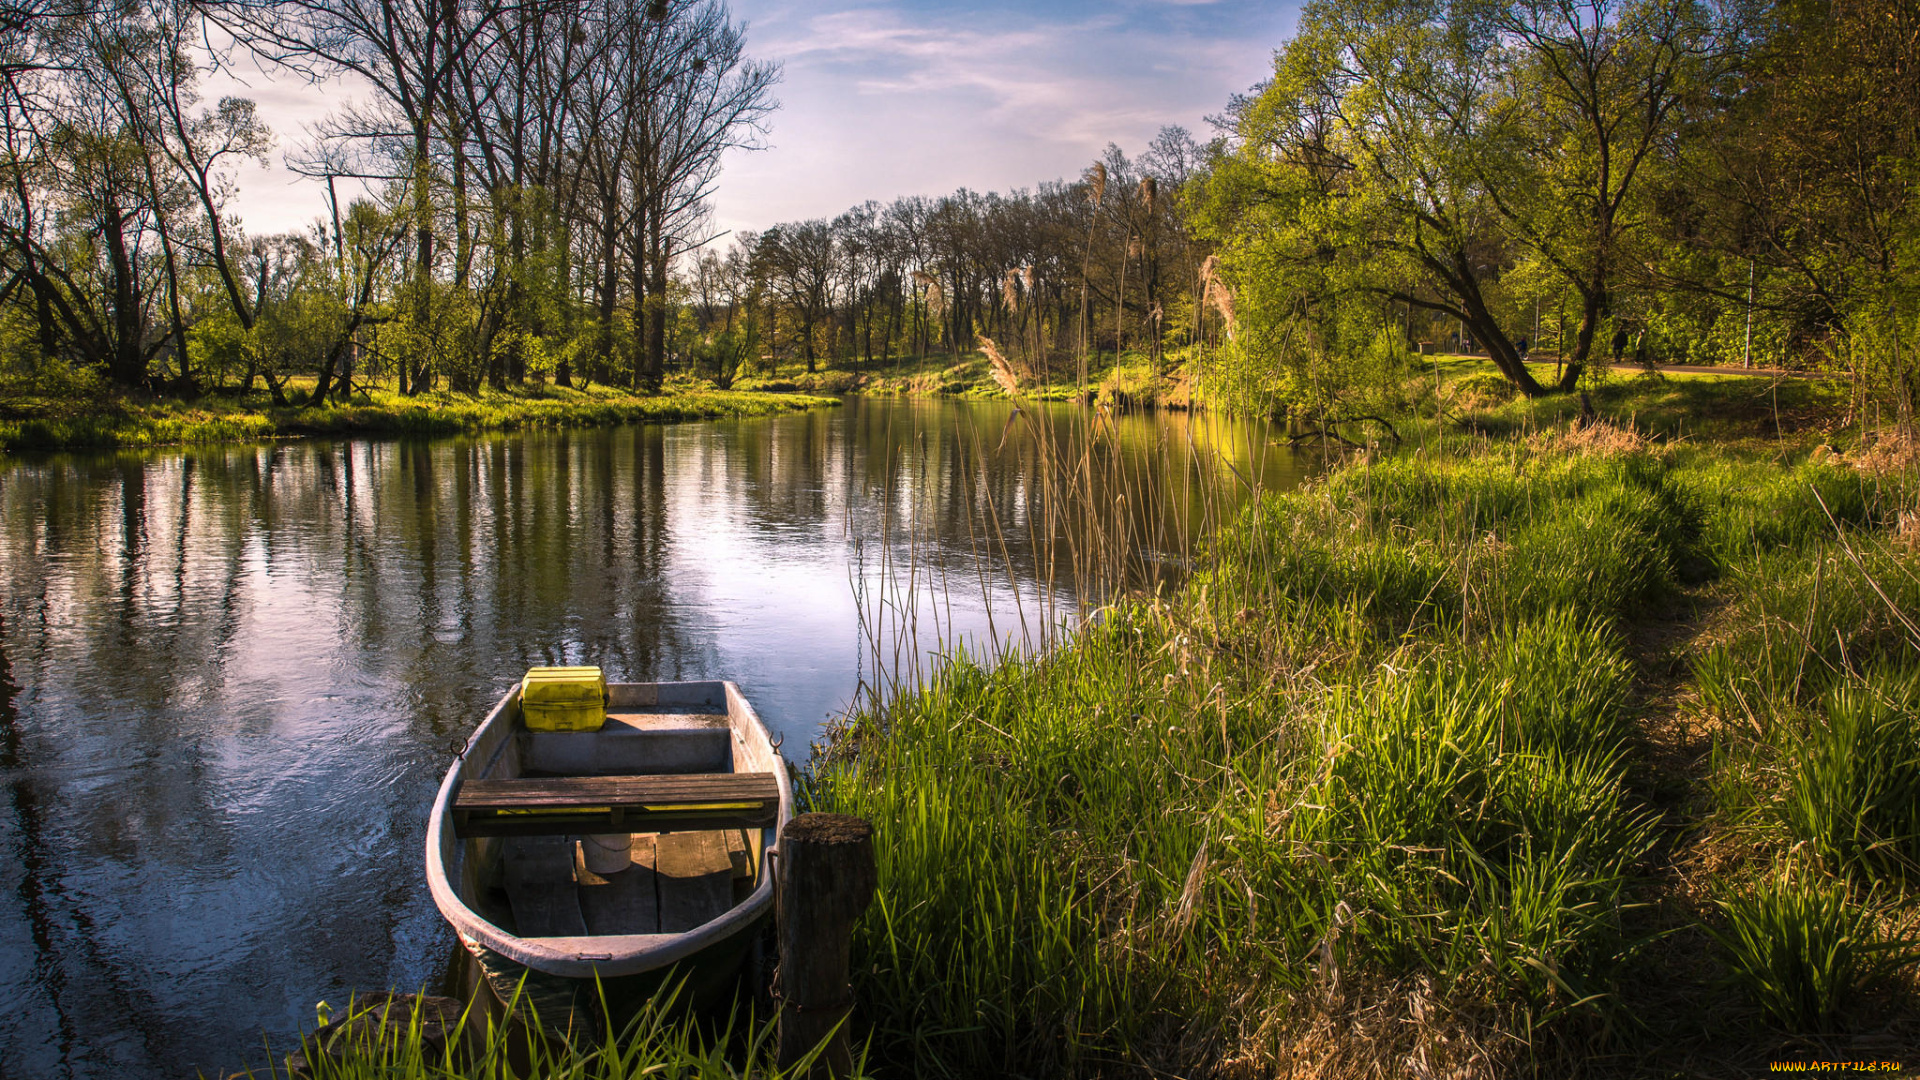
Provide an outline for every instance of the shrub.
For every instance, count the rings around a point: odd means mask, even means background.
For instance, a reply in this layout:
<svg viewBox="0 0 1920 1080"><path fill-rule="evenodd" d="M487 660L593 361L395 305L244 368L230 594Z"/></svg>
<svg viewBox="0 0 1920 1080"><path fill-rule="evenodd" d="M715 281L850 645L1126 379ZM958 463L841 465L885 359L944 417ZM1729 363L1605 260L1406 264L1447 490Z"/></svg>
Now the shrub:
<svg viewBox="0 0 1920 1080"><path fill-rule="evenodd" d="M1452 393L1454 402L1461 408L1474 409L1507 403L1517 397L1517 387L1507 378L1499 374L1481 372L1462 376L1447 384Z"/></svg>

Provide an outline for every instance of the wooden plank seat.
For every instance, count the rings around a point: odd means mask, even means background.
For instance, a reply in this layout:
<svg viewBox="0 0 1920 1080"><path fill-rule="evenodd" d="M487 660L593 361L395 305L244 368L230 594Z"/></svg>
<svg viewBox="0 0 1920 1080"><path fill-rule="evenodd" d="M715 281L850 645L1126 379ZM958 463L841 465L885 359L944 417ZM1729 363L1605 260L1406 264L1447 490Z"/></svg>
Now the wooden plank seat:
<svg viewBox="0 0 1920 1080"><path fill-rule="evenodd" d="M695 831L770 827L777 822L780 790L772 772L538 777L492 780L474 779L463 782L452 805L456 835L462 837Z"/></svg>

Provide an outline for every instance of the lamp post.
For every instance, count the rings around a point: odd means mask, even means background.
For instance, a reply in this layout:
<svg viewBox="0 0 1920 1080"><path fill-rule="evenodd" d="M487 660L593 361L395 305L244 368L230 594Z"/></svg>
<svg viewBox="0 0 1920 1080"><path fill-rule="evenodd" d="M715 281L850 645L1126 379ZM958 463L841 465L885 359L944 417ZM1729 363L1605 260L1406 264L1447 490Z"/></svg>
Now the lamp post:
<svg viewBox="0 0 1920 1080"><path fill-rule="evenodd" d="M1745 340L1743 355L1743 368L1751 368L1751 357L1755 268L1754 260L1750 257L1749 264L1749 288L1747 296L1746 311Z"/></svg>

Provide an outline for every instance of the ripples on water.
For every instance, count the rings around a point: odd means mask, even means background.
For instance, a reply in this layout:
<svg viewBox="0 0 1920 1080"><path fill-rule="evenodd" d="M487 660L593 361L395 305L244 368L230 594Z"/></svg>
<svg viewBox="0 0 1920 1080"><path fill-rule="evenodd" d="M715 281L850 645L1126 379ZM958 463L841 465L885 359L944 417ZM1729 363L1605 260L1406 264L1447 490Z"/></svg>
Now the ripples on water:
<svg viewBox="0 0 1920 1080"><path fill-rule="evenodd" d="M14 461L0 467L0 937L0 1074L13 1078L181 1076L259 1063L262 1030L283 1046L312 1015L314 1001L366 989L433 984L452 942L423 885L425 815L447 759L498 695L529 665L597 662L615 679L734 678L797 754L883 665L901 668L934 637L1018 639L1073 607L1073 556L1094 545L1042 468L1042 430L1069 442L1085 415L1065 409L1034 413L997 449L1008 405L856 400L841 409L763 420L414 442L313 442ZM1262 430L1138 417L1105 429L1112 462L1163 484L1152 513L1130 512L1122 526L1143 568L1181 565L1185 540L1223 507L1191 497L1227 474L1188 458L1190 434L1272 488L1296 483L1306 466L1271 450Z"/></svg>

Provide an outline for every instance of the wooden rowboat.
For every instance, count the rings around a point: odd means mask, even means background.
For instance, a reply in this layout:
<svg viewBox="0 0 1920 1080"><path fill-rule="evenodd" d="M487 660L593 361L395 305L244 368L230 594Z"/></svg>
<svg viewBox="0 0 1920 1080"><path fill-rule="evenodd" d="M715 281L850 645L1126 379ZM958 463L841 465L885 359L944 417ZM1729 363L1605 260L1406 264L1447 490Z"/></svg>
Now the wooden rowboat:
<svg viewBox="0 0 1920 1080"><path fill-rule="evenodd" d="M709 1001L727 987L773 908L772 858L780 829L792 815L791 781L765 727L736 684L715 682L609 684L606 725L597 731L528 731L521 717L519 684L499 701L448 771L433 807L427 835L427 874L432 896L498 999L530 1004L548 1028L582 1030L629 1012L672 980L684 1000Z"/></svg>

